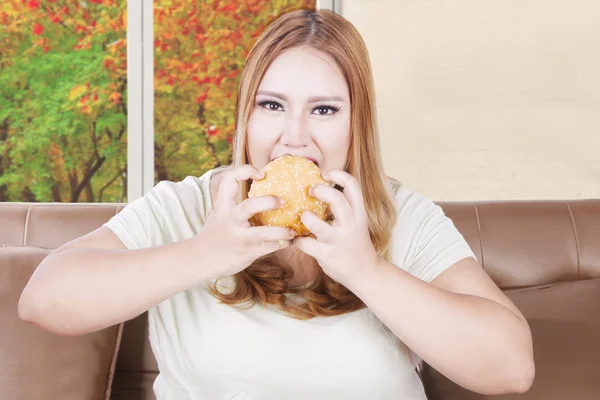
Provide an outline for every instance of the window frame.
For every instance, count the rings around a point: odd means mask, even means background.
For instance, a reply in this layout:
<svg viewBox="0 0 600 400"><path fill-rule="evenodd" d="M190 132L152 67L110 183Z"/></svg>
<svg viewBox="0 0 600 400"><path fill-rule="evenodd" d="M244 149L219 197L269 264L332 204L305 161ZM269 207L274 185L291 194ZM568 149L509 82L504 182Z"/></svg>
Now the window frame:
<svg viewBox="0 0 600 400"><path fill-rule="evenodd" d="M143 196L155 185L154 180L154 63L153 0L128 0L127 45L128 110L127 147L127 200L131 202ZM341 15L341 0L316 0L316 9L328 9Z"/></svg>

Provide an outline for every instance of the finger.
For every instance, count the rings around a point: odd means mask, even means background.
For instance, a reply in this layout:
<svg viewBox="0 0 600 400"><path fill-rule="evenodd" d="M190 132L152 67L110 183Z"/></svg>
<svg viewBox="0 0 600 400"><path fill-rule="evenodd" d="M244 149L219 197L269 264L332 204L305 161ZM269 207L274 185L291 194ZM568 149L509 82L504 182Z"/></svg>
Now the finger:
<svg viewBox="0 0 600 400"><path fill-rule="evenodd" d="M268 195L266 196L262 196L246 199L236 206L236 214L241 221L245 221L249 219L257 213L269 211L281 207L286 203L283 200L275 196Z"/></svg>
<svg viewBox="0 0 600 400"><path fill-rule="evenodd" d="M247 164L227 171L224 175L221 182L216 202L228 204L236 204L237 197L239 189L239 182L250 179L261 179L264 177L264 173L260 171L250 164Z"/></svg>
<svg viewBox="0 0 600 400"><path fill-rule="evenodd" d="M364 210L364 201L362 192L358 180L353 176L344 171L338 169L334 169L323 174L323 178L328 181L331 181L343 187L343 193L353 210Z"/></svg>
<svg viewBox="0 0 600 400"><path fill-rule="evenodd" d="M322 251L321 247L323 244L318 242L316 239L309 237L296 237L293 242L300 250L309 255L315 258L319 258Z"/></svg>
<svg viewBox="0 0 600 400"><path fill-rule="evenodd" d="M265 241L257 242L254 248L258 255L259 256L266 255L285 248L289 247L293 245L293 240L279 240L277 241Z"/></svg>
<svg viewBox="0 0 600 400"><path fill-rule="evenodd" d="M352 217L352 209L350 204L344 194L337 190L329 186L321 184L318 184L311 187L308 192L310 196L312 196L330 205L332 211L335 217L341 221L344 221Z"/></svg>
<svg viewBox="0 0 600 400"><path fill-rule="evenodd" d="M257 243L260 242L276 242L282 240L290 240L294 238L296 234L294 230L286 227L260 226L248 228L248 233L251 240Z"/></svg>
<svg viewBox="0 0 600 400"><path fill-rule="evenodd" d="M331 237L333 228L328 224L324 221L317 217L312 211L306 211L301 214L301 220L304 225L316 236L319 241L328 241Z"/></svg>

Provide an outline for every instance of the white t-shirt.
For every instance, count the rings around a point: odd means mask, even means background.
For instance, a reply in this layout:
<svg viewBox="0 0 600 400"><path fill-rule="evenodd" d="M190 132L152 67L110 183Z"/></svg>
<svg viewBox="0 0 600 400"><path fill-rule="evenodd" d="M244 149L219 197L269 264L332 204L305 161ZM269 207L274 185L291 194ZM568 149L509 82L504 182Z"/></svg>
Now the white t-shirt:
<svg viewBox="0 0 600 400"><path fill-rule="evenodd" d="M178 294L148 310L149 338L160 372L154 384L154 390L158 400L256 400L307 399L382 400L386 399L425 400L422 384L415 370L418 357L391 333L368 308L348 314L331 317L319 317L306 321L297 320L271 308L256 306L246 311L222 304L207 292L205 285L198 285ZM105 224L131 249L163 245L192 237L200 231L211 210L210 178L216 170L211 170L199 178L190 176L179 182L162 181L144 196L132 202ZM426 198L402 187L395 192L398 218L391 246L392 262L420 279L429 282L445 269L463 258L475 256L462 236L441 208Z"/></svg>

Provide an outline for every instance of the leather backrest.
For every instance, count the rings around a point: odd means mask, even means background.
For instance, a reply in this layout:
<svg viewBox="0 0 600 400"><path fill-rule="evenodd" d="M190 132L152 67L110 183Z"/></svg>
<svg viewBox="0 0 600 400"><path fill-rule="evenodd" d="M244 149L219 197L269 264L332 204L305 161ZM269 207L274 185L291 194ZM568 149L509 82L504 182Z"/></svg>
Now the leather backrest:
<svg viewBox="0 0 600 400"><path fill-rule="evenodd" d="M472 202L442 202L438 203L463 235L486 271L503 290L551 285L555 283L600 277L600 200L577 200L573 201L504 201ZM73 239L96 229L123 208L123 204L49 203L0 203L0 245L24 245L48 248L56 248ZM158 370L148 340L147 313L126 323L113 386L114 395L124 398L153 399L152 384Z"/></svg>

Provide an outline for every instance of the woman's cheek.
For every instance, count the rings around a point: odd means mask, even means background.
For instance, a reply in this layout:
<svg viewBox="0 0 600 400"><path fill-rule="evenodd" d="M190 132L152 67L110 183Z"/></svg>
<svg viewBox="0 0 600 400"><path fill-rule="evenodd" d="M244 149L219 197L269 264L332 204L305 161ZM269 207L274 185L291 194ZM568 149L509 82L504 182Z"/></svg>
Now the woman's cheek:
<svg viewBox="0 0 600 400"><path fill-rule="evenodd" d="M313 129L315 140L321 146L331 149L331 148L336 149L347 147L349 143L350 136L349 127L341 126L338 124L323 124Z"/></svg>
<svg viewBox="0 0 600 400"><path fill-rule="evenodd" d="M275 136L281 131L281 118L275 118L260 110L255 111L250 120L249 127L249 134L259 135L261 139L270 140Z"/></svg>
<svg viewBox="0 0 600 400"><path fill-rule="evenodd" d="M327 129L320 129L314 136L314 140L324 156L326 165L323 166L327 169L337 168L342 169L345 165L350 143L350 135L349 128L342 127L338 126L322 127Z"/></svg>
<svg viewBox="0 0 600 400"><path fill-rule="evenodd" d="M250 154L250 158L255 166L261 168L268 163L272 151L277 141L279 135L276 124L271 118L266 118L260 115L254 114L249 121L248 130L248 146Z"/></svg>

